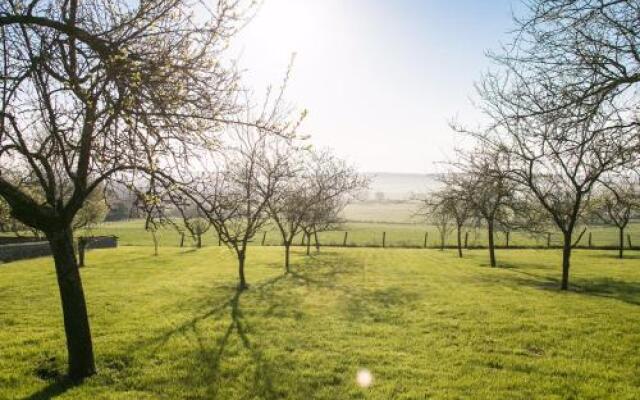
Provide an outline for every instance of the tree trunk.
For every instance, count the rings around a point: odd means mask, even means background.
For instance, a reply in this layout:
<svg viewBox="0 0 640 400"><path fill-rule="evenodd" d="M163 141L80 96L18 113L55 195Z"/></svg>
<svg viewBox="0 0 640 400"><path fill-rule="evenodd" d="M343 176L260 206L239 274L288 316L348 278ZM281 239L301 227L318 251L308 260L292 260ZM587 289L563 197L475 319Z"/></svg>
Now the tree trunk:
<svg viewBox="0 0 640 400"><path fill-rule="evenodd" d="M459 258L461 258L463 257L462 248L462 244L461 227L457 227L457 246Z"/></svg>
<svg viewBox="0 0 640 400"><path fill-rule="evenodd" d="M490 263L491 267L496 267L495 247L494 238L494 228L493 221L491 220L489 221L488 222L488 245L489 249Z"/></svg>
<svg viewBox="0 0 640 400"><path fill-rule="evenodd" d="M317 231L314 231L314 235L315 241L316 251L319 252L320 252L320 244L318 239L318 235Z"/></svg>
<svg viewBox="0 0 640 400"><path fill-rule="evenodd" d="M202 236L203 235L199 234L197 236L197 248L201 248L202 246Z"/></svg>
<svg viewBox="0 0 640 400"><path fill-rule="evenodd" d="M619 228L619 258L621 259L623 258L624 248L624 228Z"/></svg>
<svg viewBox="0 0 640 400"><path fill-rule="evenodd" d="M60 231L51 232L47 234L54 260L62 307L68 354L68 374L71 379L81 379L92 375L96 372L89 321L81 279L74 251L71 229L67 228Z"/></svg>
<svg viewBox="0 0 640 400"><path fill-rule="evenodd" d="M155 231L151 231L152 238L154 246L154 256L158 256L159 252L158 248L159 246L158 239Z"/></svg>
<svg viewBox="0 0 640 400"><path fill-rule="evenodd" d="M239 277L239 282L238 289L242 291L243 290L247 289L248 285L247 287L244 271L245 259L245 254L243 249L242 251L238 252Z"/></svg>
<svg viewBox="0 0 640 400"><path fill-rule="evenodd" d="M311 234L310 233L306 233L307 238L306 249L306 254L307 256L310 255L311 238Z"/></svg>
<svg viewBox="0 0 640 400"><path fill-rule="evenodd" d="M290 272L290 249L291 243L285 241L284 245L285 249L285 272L288 273Z"/></svg>
<svg viewBox="0 0 640 400"><path fill-rule="evenodd" d="M571 244L572 237L571 233L564 233L563 253L562 266L562 275L561 290L567 290L569 283L570 257L571 257L572 243Z"/></svg>

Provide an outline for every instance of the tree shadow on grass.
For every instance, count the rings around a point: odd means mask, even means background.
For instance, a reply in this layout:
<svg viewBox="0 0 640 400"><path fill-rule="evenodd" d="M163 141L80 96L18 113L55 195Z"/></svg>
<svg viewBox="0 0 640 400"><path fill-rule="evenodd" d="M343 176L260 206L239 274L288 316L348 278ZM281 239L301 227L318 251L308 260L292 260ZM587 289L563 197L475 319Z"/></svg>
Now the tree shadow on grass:
<svg viewBox="0 0 640 400"><path fill-rule="evenodd" d="M65 377L61 377L56 379L48 385L36 392L24 398L24 400L48 400L61 395L68 390L81 384L81 381L74 381Z"/></svg>
<svg viewBox="0 0 640 400"><path fill-rule="evenodd" d="M569 283L569 288L568 293L572 293L584 296L591 296L612 299L624 302L633 305L640 306L640 282L626 281L618 280L606 277L600 278L589 278L571 277ZM560 271L557 271L558 277L534 273L521 269L520 265L513 264L509 264L503 269L510 273L508 274L489 276L474 277L474 279L489 283L501 284L505 284L511 287L523 286L563 293L560 289L561 284Z"/></svg>
<svg viewBox="0 0 640 400"><path fill-rule="evenodd" d="M206 398L217 398L219 387L218 383L221 374L220 365L228 345L232 338L236 335L244 350L249 352L252 364L255 369L252 386L252 396L267 399L274 399L283 397L274 389L273 380L273 371L268 361L263 355L261 350L251 340L248 333L251 329L240 305L240 301L244 292L238 289L229 303L230 315L231 319L222 337L215 346L211 346L209 342L210 338L200 333L196 325L192 328L197 341L199 357L207 366L197 379L207 385Z"/></svg>
<svg viewBox="0 0 640 400"><path fill-rule="evenodd" d="M270 304L265 304L267 311L275 317L285 317L289 315L279 315L273 311L280 306L285 306L283 297L275 295L277 284L288 276L280 275L274 278L266 280L243 291L233 288L233 295L227 300L206 306L197 301L191 306L197 309L204 307L208 310L151 339L146 339L133 345L130 351L142 351L146 354L155 354L161 352L171 339L177 336L182 336L197 344L196 348L188 350L184 356L176 358L177 362L187 361L189 373L177 379L183 379L185 386L202 388L206 393L205 398L217 398L220 387L220 380L223 375L220 367L225 354L230 352L236 355L239 348L229 349L230 343L237 339L241 349L249 353L251 360L250 367L255 369L253 383L249 387L252 391L250 396L267 399L283 398L274 388L273 381L274 371L256 343L252 342L250 334L252 328L241 306L241 299L247 296L255 296L259 299L269 299ZM222 331L223 335L214 340L210 324L222 319L227 311L229 316L229 322ZM267 296L268 292L273 296Z"/></svg>
<svg viewBox="0 0 640 400"><path fill-rule="evenodd" d="M182 323L161 335L155 337L133 345L133 349L144 348L155 345L154 352L167 343L173 337L178 334L185 334L190 331L193 331L195 326L199 323L213 317L217 317L226 309L234 306L234 302L237 303L242 292L234 287L234 293L231 298L221 303L210 305L212 304L202 305L209 310ZM275 285L287 276L285 275L279 275L274 278L266 280L255 286L250 287L250 290L262 290Z"/></svg>
<svg viewBox="0 0 640 400"><path fill-rule="evenodd" d="M599 278L601 279L587 280L581 280L580 282L581 294L592 296L618 300L633 305L640 306L640 282L629 282L611 279L609 278Z"/></svg>
<svg viewBox="0 0 640 400"><path fill-rule="evenodd" d="M640 254L635 251L633 252L626 250L622 259L619 256L618 250L612 250L605 252L601 252L594 254L590 254L586 256L590 258L603 259L608 259L612 261L616 260L622 262L626 260L636 260L640 259Z"/></svg>
<svg viewBox="0 0 640 400"><path fill-rule="evenodd" d="M360 280L363 266L353 260L341 256L338 260L317 258L313 260L313 267L290 273L297 283L315 289L324 289L334 291L339 298L339 302L343 311L349 320L355 321L396 324L400 322L400 309L419 299L422 295L399 286L394 286L381 288L369 287L365 284L360 285L355 281L339 284L339 277L351 277Z"/></svg>

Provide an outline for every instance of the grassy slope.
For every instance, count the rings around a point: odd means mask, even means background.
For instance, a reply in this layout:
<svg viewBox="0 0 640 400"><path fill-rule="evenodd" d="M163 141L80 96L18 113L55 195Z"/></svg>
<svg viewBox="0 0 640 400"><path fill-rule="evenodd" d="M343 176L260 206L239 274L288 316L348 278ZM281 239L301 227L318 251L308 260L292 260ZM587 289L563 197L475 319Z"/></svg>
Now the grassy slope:
<svg viewBox="0 0 640 400"><path fill-rule="evenodd" d="M65 389L53 379L40 379L36 375L53 375L64 368L65 354L58 297L51 260L45 258L0 266L0 398L45 398L60 393L62 398L174 399L179 398L407 399L422 398L601 398L634 399L640 396L640 253L629 253L633 258L620 261L603 252L576 251L572 279L577 289L565 294L558 291L559 253L555 251L499 251L504 269L487 268L485 252L477 251L460 261L452 253L432 250L326 249L319 256L307 258L296 251L294 276L281 276L281 248L255 248L248 259L248 278L253 287L246 293L236 295L234 260L226 249L211 247L197 251L163 248L159 257L152 257L148 246L89 252L89 266L82 271L90 310L99 374L77 387ZM371 369L375 385L367 390L357 388L353 378L359 368Z"/></svg>

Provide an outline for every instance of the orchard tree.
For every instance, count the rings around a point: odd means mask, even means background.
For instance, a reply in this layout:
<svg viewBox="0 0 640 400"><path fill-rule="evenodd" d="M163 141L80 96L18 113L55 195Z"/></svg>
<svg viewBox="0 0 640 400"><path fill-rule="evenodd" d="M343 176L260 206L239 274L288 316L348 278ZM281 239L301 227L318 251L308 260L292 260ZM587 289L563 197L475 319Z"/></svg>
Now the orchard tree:
<svg viewBox="0 0 640 400"><path fill-rule="evenodd" d="M92 375L95 371L93 348L83 289L73 246L73 222L86 200L95 189L115 178L133 181L134 174L169 174L186 166L194 147L211 147L220 128L235 122L238 89L236 72L226 64L222 56L243 12L239 1L216 0L196 16L188 1L181 0L130 1L126 0L63 1L51 0L13 0L0 2L0 30L2 90L0 97L0 195L10 207L12 216L22 223L44 232L51 246L60 293L67 344L70 377L76 379ZM22 181L27 177L43 196L42 201L23 189Z"/></svg>
<svg viewBox="0 0 640 400"><path fill-rule="evenodd" d="M272 219L281 235L285 249L285 271L290 272L290 250L293 240L301 232L307 240L307 250L309 250L311 238L311 233L317 234L318 228L324 229L324 225L330 221L322 220L330 215L338 215L354 195L366 187L366 181L358 174L354 168L328 151L316 151L309 149L297 147L290 147L296 154L279 153L278 157L283 157L290 162L289 172L281 187L275 191L269 202L269 211ZM297 155L297 162L291 162ZM278 165L272 161L269 165Z"/></svg>
<svg viewBox="0 0 640 400"><path fill-rule="evenodd" d="M184 240L185 229L189 234L197 248L202 248L202 237L210 230L212 226L208 219L203 214L201 210L186 200L179 193L173 192L168 193L170 197L170 203L174 205L180 217L181 223L176 222L174 225L177 231L181 234Z"/></svg>
<svg viewBox="0 0 640 400"><path fill-rule="evenodd" d="M466 191L468 187L468 177L461 174L451 172L441 176L440 180L443 185L442 188L430 194L429 198L425 201L425 212L433 213L432 222L435 222L441 236L442 249L443 248L447 232L447 228L448 218L453 223L453 227L456 231L456 244L459 257L463 257L462 246L462 234L463 226L470 220L473 215L473 208Z"/></svg>
<svg viewBox="0 0 640 400"><path fill-rule="evenodd" d="M591 199L589 207L590 212L603 223L615 226L618 231L618 242L619 258L623 258L624 254L624 231L628 225L633 215L634 211L637 211L640 204L640 189L637 182L629 177L619 174L615 174L612 176L602 180L602 186L594 194Z"/></svg>
<svg viewBox="0 0 640 400"><path fill-rule="evenodd" d="M320 248L318 237L318 232L334 229L343 222L341 215L348 204L368 190L370 180L358 173L356 168L334 154L330 150L326 150L310 151L305 159L303 180L306 188L306 206L300 205L306 209L301 215L300 228L306 239L308 256L310 252L311 235L314 237L317 252Z"/></svg>
<svg viewBox="0 0 640 400"><path fill-rule="evenodd" d="M473 213L483 222L487 229L488 247L491 267L496 267L495 244L495 231L498 226L508 227L509 205L516 189L514 184L508 180L505 168L505 154L500 151L492 151L487 148L480 147L462 156L461 161L456 164L459 174L465 177L464 184L460 186L460 193L470 205Z"/></svg>
<svg viewBox="0 0 640 400"><path fill-rule="evenodd" d="M455 229L456 225L455 218L452 213L452 208L449 203L448 199L443 188L437 192L433 193L427 198L423 200L420 208L417 213L425 219L425 221L435 227L440 237L440 250L443 251L446 245L446 240L450 233Z"/></svg>
<svg viewBox="0 0 640 400"><path fill-rule="evenodd" d="M255 236L269 221L268 204L288 174L288 165L284 159L277 159L276 164L270 164L269 153L272 142L283 139L256 128L239 128L236 141L225 151L224 160L218 172L203 176L200 184L188 189L187 194L195 203L212 225L221 241L233 250L238 260L239 290L244 290L248 288L245 275L245 263L249 244Z"/></svg>

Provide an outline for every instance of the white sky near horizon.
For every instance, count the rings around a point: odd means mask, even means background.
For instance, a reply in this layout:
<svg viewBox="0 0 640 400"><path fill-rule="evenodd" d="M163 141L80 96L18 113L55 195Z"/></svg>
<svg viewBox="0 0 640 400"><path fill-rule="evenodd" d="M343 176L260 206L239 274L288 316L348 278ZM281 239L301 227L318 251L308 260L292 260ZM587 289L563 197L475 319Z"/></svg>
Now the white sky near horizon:
<svg viewBox="0 0 640 400"><path fill-rule="evenodd" d="M512 0L265 0L256 16L234 41L232 51L238 59L248 85L260 93L270 84L280 85L293 52L296 56L286 98L298 107L308 109L309 114L302 128L303 133L310 134L313 145L333 148L337 154L358 166L359 170L410 173L437 172L439 162L452 157L454 148L465 145L465 139L452 132L448 125L452 118L472 125L481 117L469 101L474 92L473 84L490 65L485 56L485 50L498 49L512 27Z"/></svg>

